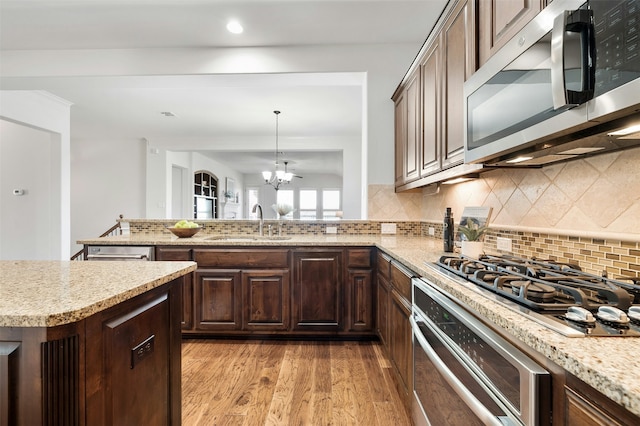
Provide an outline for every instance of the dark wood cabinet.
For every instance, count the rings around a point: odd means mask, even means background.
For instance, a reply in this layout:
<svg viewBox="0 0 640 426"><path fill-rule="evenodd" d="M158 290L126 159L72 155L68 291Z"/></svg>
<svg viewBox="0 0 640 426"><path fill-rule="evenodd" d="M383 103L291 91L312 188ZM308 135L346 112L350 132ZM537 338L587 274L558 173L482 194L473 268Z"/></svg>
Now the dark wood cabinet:
<svg viewBox="0 0 640 426"><path fill-rule="evenodd" d="M394 141L395 163L395 184L396 188L405 184L405 154L407 135L407 104L406 93L403 91L398 93L397 97L394 97Z"/></svg>
<svg viewBox="0 0 640 426"><path fill-rule="evenodd" d="M180 321L182 302L182 277L147 292L73 323L52 327L0 327L0 424L21 426L42 425L97 426L135 424L176 425L181 424L181 338Z"/></svg>
<svg viewBox="0 0 640 426"><path fill-rule="evenodd" d="M410 322L411 310L411 279L412 273L401 266L391 261L391 286L388 317L389 325L388 350L390 360L396 373L396 383L400 394L404 397L404 401L407 407L410 403L410 398L412 387L413 370L412 361L412 331Z"/></svg>
<svg viewBox="0 0 640 426"><path fill-rule="evenodd" d="M327 331L338 332L343 330L343 283L344 251L340 249L298 249L293 252L293 259L292 270L293 274L292 329L298 331Z"/></svg>
<svg viewBox="0 0 640 426"><path fill-rule="evenodd" d="M287 330L289 325L290 288L289 281L289 250L281 248L204 248L193 249L194 259L198 264L198 269L195 274L194 292L195 308L195 325L193 332L200 335L235 334L246 334L256 332L269 332Z"/></svg>
<svg viewBox="0 0 640 426"><path fill-rule="evenodd" d="M547 2L544 0L511 0L507 1L478 1L478 34L479 44L478 48L479 66L481 66L497 51L511 39L530 21L539 13Z"/></svg>
<svg viewBox="0 0 640 426"><path fill-rule="evenodd" d="M347 249L347 268L346 295L345 297L347 310L345 320L346 330L356 332L372 332L375 330L374 303L374 293L375 289L373 279L374 274L373 267L373 250L366 248L358 248L356 249Z"/></svg>
<svg viewBox="0 0 640 426"><path fill-rule="evenodd" d="M183 330L192 330L194 326L194 303L193 274L191 273L184 276L184 282L182 288L182 295L183 305L181 326ZM155 259L159 261L192 261L192 248L170 247L158 246L160 247L156 247Z"/></svg>
<svg viewBox="0 0 640 426"><path fill-rule="evenodd" d="M565 425L570 426L594 426L609 425L613 426L634 425L640 424L640 418L609 399L604 395L571 374L567 374L565 388L565 410L564 417Z"/></svg>
<svg viewBox="0 0 640 426"><path fill-rule="evenodd" d="M464 149L464 107L463 84L477 69L477 47L476 0L459 0L448 7L401 84L392 97L395 103L396 192L407 190L438 181L437 173L463 163Z"/></svg>
<svg viewBox="0 0 640 426"><path fill-rule="evenodd" d="M464 82L477 70L477 51L476 4L475 0L461 0L455 6L453 10L445 22L441 32L441 40L443 64L443 99L444 105L441 162L443 168L463 162L465 133L464 124L464 97L463 88Z"/></svg>
<svg viewBox="0 0 640 426"><path fill-rule="evenodd" d="M195 330L219 331L240 330L242 326L241 270L235 270L198 268L195 274L194 296L195 302Z"/></svg>
<svg viewBox="0 0 640 426"><path fill-rule="evenodd" d="M286 331L289 327L290 295L289 274L289 269L278 269L276 270L255 270L242 272L243 310L243 329L258 331Z"/></svg>
<svg viewBox="0 0 640 426"><path fill-rule="evenodd" d="M376 307L376 327L378 335L384 347L388 350L389 342L389 310L391 286L390 285L390 257L378 251L377 256L377 273L376 278L377 282Z"/></svg>
<svg viewBox="0 0 640 426"><path fill-rule="evenodd" d="M421 123L422 129L422 139L420 147L420 157L421 161L420 176L424 177L441 169L440 153L442 148L442 75L440 39L436 38L426 51L420 65L420 69L422 105Z"/></svg>
<svg viewBox="0 0 640 426"><path fill-rule="evenodd" d="M192 260L198 263L198 270L184 279L183 333L195 336L206 336L289 335L346 336L370 338L376 335L376 288L374 281L375 247L313 247L296 249L260 247L210 247L202 246L188 247L160 246L155 249L157 260Z"/></svg>

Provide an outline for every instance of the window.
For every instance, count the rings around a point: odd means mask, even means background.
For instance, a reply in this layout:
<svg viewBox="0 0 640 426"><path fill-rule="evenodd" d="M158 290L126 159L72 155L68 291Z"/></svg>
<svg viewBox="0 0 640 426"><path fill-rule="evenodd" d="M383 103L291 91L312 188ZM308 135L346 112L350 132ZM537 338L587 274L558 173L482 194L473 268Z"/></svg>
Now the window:
<svg viewBox="0 0 640 426"><path fill-rule="evenodd" d="M314 190L305 189L307 190L300 190L300 207L299 211L300 219L307 220L315 220L317 216L317 190L313 189Z"/></svg>
<svg viewBox="0 0 640 426"><path fill-rule="evenodd" d="M246 197L247 203L246 205L247 211L246 217L250 219L258 219L257 212L252 212L253 206L259 202L259 189L255 187L247 187Z"/></svg>
<svg viewBox="0 0 640 426"><path fill-rule="evenodd" d="M340 218L339 213L341 209L341 191L336 189L326 189L322 191L322 206L323 210L322 214L322 218L326 220L336 220Z"/></svg>
<svg viewBox="0 0 640 426"><path fill-rule="evenodd" d="M294 200L294 190L283 190L281 189L277 191L277 196L276 201L278 205L286 204L295 207ZM293 211L284 216L284 217L288 219L293 219Z"/></svg>

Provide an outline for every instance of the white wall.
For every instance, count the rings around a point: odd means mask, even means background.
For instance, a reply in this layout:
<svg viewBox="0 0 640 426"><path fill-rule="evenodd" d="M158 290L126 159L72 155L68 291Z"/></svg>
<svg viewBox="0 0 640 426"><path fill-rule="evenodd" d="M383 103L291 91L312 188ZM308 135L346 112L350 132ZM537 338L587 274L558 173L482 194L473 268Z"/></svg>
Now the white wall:
<svg viewBox="0 0 640 426"><path fill-rule="evenodd" d="M3 123L0 143L2 167L0 202L0 221L1 259L47 259L54 260L69 259L70 252L70 103L44 92L30 91L0 91L0 119ZM16 218L28 218L30 226L23 235L16 235L15 224ZM14 198L11 192L14 186L26 186L26 195Z"/></svg>
<svg viewBox="0 0 640 426"><path fill-rule="evenodd" d="M22 51L0 51L3 78L16 78L28 84L31 77L36 84L39 77L108 76L135 75L177 75L245 73L348 72L366 72L363 95L363 122L365 127L361 141L355 144L357 152L345 152L344 196L346 200L358 199L360 204L353 207L345 206L345 218L366 218L367 185L379 183L393 183L393 104L390 97L419 49L419 44L405 44L248 48L126 49ZM61 131L60 178L60 205L54 208L60 214L60 257L66 259L77 238L94 237L107 228L120 213L128 217L164 218L171 205L167 203L171 188L170 181L171 169L163 150L151 157L147 148L132 140L130 146L124 141L103 141L97 135L94 141L73 141L73 166L69 158L69 118ZM116 153L102 158L102 153L110 150ZM73 174L73 190L68 180ZM153 181L165 183L155 188ZM237 184L240 188L241 177L237 176ZM142 190L147 181L153 182Z"/></svg>
<svg viewBox="0 0 640 426"><path fill-rule="evenodd" d="M218 180L218 200L224 199L225 186L227 176L235 180L236 191L240 193L240 204L242 203L244 180L243 176L231 167L215 160L197 153L168 151L163 148L155 147L153 141L148 141L146 149L147 164L146 175L146 181L149 183L146 188L146 213L141 213L137 216L127 216L132 217L161 218L178 217L171 212L172 198L172 170L175 166L185 169L187 177L184 183L184 213L183 218L193 218L193 189L194 185L193 174L197 171L203 170L212 173ZM219 213L219 218L224 218L225 210L232 208L218 203ZM236 218L242 218L242 209L236 208Z"/></svg>
<svg viewBox="0 0 640 426"><path fill-rule="evenodd" d="M86 140L75 139L71 140L71 244L73 253L83 247L76 244L76 240L95 238L114 225L120 214L128 218L144 216L145 212L145 170L146 166L145 143L139 139L124 140L108 139L98 136L94 139Z"/></svg>
<svg viewBox="0 0 640 426"><path fill-rule="evenodd" d="M241 48L129 49L21 51L1 51L0 58L3 64L2 74L7 77L72 76L163 75L220 74L235 73L357 72L366 72L366 91L363 95L367 114L364 118L368 151L367 179L370 184L383 183L393 183L393 129L393 102L389 99L420 48L420 43L369 45L344 45L324 46Z"/></svg>

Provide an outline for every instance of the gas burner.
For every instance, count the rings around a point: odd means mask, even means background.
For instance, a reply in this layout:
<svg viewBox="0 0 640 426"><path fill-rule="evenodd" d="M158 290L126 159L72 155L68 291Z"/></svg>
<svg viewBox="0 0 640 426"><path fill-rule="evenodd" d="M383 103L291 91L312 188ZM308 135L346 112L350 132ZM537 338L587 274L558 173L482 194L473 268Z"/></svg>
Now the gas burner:
<svg viewBox="0 0 640 426"><path fill-rule="evenodd" d="M608 278L605 273L601 276L585 272L576 264L556 261L551 259L525 259L512 256L497 256L485 255L477 259L454 256L442 256L437 265L483 289L498 295L500 299L507 300L526 307L533 312L547 316L587 335L607 336L611 335L640 336L640 278Z"/></svg>

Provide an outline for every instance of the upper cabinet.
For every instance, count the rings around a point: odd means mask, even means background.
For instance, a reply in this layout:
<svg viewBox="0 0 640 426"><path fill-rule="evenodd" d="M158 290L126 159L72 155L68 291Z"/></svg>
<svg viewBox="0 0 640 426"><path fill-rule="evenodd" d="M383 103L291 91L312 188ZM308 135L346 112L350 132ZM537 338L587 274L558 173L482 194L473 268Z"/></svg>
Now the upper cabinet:
<svg viewBox="0 0 640 426"><path fill-rule="evenodd" d="M486 62L493 54L539 13L547 2L546 0L498 0L494 1L478 1L479 29L479 43L478 50L480 66Z"/></svg>
<svg viewBox="0 0 640 426"><path fill-rule="evenodd" d="M400 191L417 187L426 184L429 176L463 162L464 136L463 85L466 80L477 69L477 45L476 0L461 0L450 6L423 48L406 79L394 94L393 98L395 105L396 190Z"/></svg>
<svg viewBox="0 0 640 426"><path fill-rule="evenodd" d="M443 117L444 123L443 130L441 159L443 168L462 163L464 152L464 104L463 87L464 83L477 69L477 35L475 0L459 1L447 19L441 32L441 39L443 58L443 80L444 99L445 104Z"/></svg>

